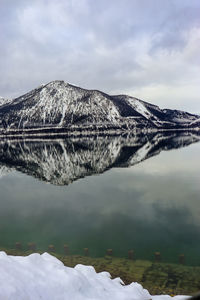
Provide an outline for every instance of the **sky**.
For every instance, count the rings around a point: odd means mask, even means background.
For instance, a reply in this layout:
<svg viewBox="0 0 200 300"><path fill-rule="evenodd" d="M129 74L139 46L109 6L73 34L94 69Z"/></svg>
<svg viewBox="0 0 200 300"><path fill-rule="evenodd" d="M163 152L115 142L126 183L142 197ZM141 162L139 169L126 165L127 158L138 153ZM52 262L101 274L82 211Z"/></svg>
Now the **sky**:
<svg viewBox="0 0 200 300"><path fill-rule="evenodd" d="M62 80L89 89L98 89L110 94L128 94L160 106L162 108L175 108L199 114L200 112L200 0L77 0L17 0L0 0L0 35L1 39L0 54L0 95L9 98L13 98L23 94L43 83L47 83L54 80Z"/></svg>

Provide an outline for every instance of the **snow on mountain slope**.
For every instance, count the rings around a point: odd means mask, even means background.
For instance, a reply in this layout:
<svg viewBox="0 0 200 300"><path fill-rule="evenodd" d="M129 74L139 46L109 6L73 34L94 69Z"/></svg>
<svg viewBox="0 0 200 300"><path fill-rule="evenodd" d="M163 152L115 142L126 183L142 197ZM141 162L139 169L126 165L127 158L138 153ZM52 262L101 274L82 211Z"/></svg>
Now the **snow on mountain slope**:
<svg viewBox="0 0 200 300"><path fill-rule="evenodd" d="M90 115L90 120L94 122L99 119L99 120L103 120L106 115L108 121L115 122L120 115L116 108L104 97L103 97L101 93L97 91L90 93L81 89L74 87L64 82L56 81L57 82L52 82L44 87L40 92L38 96L37 103L29 111L25 110L24 114L28 114L32 119L36 113L40 113L42 117L43 123L52 123L52 120L56 120L59 115L59 126L66 125L66 119L69 118L68 122L73 124L74 117L78 117ZM67 117L70 116L71 118Z"/></svg>
<svg viewBox="0 0 200 300"><path fill-rule="evenodd" d="M6 104L11 103L12 100L10 99L5 98L0 96L0 106L2 106Z"/></svg>
<svg viewBox="0 0 200 300"><path fill-rule="evenodd" d="M3 105L0 105L0 126L1 130L7 129L6 134L9 134L9 129L21 129L26 130L26 128L38 128L40 129L49 128L53 129L58 128L73 128L74 125L77 131L85 126L99 126L105 130L109 128L115 128L132 131L139 127L140 130L150 128L183 128L192 122L200 119L200 117L195 115L173 110L163 110L156 106L138 99L124 95L115 96L111 96L96 90L88 90L77 87L63 81L56 80L45 85L44 84L22 96L7 102Z"/></svg>
<svg viewBox="0 0 200 300"><path fill-rule="evenodd" d="M189 123L197 121L197 120L200 121L200 117L189 113L178 110L175 110L165 109L163 110L166 115L166 118L173 122L184 123Z"/></svg>
<svg viewBox="0 0 200 300"><path fill-rule="evenodd" d="M131 97L127 97L125 98L132 107L139 113L143 116L148 119L152 119L159 120L158 118L149 111L143 102L136 98Z"/></svg>
<svg viewBox="0 0 200 300"><path fill-rule="evenodd" d="M192 121L189 125L189 127L194 128L199 128L200 126L200 119L199 119Z"/></svg>
<svg viewBox="0 0 200 300"><path fill-rule="evenodd" d="M103 122L116 123L120 117L120 115L117 109L109 99L99 91L88 91L71 85L62 81L55 81L34 90L14 100L11 105L0 109L0 114L4 120L5 120L9 127L17 128L52 125L61 126L67 126L76 123L101 123Z"/></svg>

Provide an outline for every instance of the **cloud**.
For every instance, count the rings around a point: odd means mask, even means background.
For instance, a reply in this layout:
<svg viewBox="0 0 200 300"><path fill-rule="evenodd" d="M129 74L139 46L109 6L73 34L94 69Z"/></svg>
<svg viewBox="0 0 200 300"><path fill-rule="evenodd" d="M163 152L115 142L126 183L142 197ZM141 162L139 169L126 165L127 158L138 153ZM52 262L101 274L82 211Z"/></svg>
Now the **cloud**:
<svg viewBox="0 0 200 300"><path fill-rule="evenodd" d="M115 0L107 1L77 0L59 1L45 0L28 1L20 0L16 2L2 0L0 4L1 33L0 64L1 71L0 94L7 97L13 97L21 94L43 83L57 79L61 79L88 88L97 88L109 93L128 93L152 102L163 107L175 107L195 112L200 111L200 104L198 100L199 88L198 71L200 63L198 51L200 44L200 22L197 14L200 4L198 0L184 1L134 0Z"/></svg>

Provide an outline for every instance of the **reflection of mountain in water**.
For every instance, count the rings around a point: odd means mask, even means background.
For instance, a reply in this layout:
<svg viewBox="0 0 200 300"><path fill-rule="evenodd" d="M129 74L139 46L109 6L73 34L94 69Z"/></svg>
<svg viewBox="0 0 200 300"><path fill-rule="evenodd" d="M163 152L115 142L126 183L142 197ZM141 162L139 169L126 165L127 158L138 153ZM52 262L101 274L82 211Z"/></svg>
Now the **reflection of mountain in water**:
<svg viewBox="0 0 200 300"><path fill-rule="evenodd" d="M101 173L113 167L129 167L141 162L150 157L158 154L163 150L168 150L183 147L200 140L200 134L189 132L169 132L165 133L157 133L149 135L143 135L127 137L107 137L85 138L79 139L75 138L54 140L5 140L0 142L0 174L14 169L55 185L66 185L80 178L94 174Z"/></svg>

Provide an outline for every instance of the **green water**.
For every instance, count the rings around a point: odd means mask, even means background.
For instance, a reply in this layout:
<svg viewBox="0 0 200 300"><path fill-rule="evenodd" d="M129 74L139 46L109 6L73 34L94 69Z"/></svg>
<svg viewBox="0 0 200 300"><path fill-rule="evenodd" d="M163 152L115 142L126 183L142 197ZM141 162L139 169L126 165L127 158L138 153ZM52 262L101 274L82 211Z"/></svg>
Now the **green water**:
<svg viewBox="0 0 200 300"><path fill-rule="evenodd" d="M19 155L20 147L13 147L16 157L13 152L10 158L1 157L1 166L9 167L9 172L0 178L0 247L13 248L18 240L26 250L28 242L34 242L41 251L47 250L49 244L55 245L56 251L62 253L64 244L68 244L71 254L83 254L83 248L87 247L91 256L97 257L105 255L106 249L112 248L115 256L126 257L129 249L134 249L135 258L154 260L154 251L160 251L163 262L178 262L178 257L181 253L185 254L186 263L192 265L200 265L200 162L199 158L200 148L200 143L194 143L186 147L162 152L130 167L117 167L116 163L111 162L110 168L100 169L101 174L91 174L91 166L87 166L89 176L73 181L67 185L57 186L47 182L44 172L39 180L37 174L38 166L29 160L32 155L39 151L28 149L29 157L25 160ZM78 159L79 164L73 160L76 155L76 148L68 165L74 168L74 172L83 167ZM40 141L37 145L37 149L43 146L45 142ZM48 154L41 164L52 157ZM54 176L59 172L54 165ZM52 149L55 145L48 142ZM69 159L65 152L65 160ZM102 157L103 150L98 154ZM8 151L5 147L4 153ZM92 155L88 160L90 163ZM69 173L67 169L66 177ZM25 173L28 168L29 172Z"/></svg>

